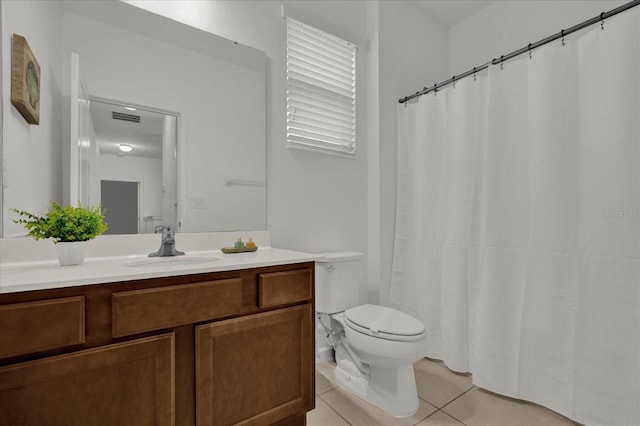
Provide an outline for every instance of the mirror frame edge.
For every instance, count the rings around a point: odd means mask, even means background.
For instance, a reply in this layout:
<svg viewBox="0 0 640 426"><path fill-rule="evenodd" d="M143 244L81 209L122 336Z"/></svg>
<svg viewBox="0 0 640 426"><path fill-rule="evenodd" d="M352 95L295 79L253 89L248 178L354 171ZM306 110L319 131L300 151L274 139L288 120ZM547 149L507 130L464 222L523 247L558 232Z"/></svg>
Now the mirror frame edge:
<svg viewBox="0 0 640 426"><path fill-rule="evenodd" d="M0 157L2 157L2 172L0 175L0 238L2 238L4 234L3 230L4 218L3 200L4 198L5 173L6 164L3 153L4 153L3 137L4 133L4 101L5 97L4 90L4 81L6 77L2 71L4 67L2 58L4 53L3 26L3 4L0 0L0 97L3 101L0 104Z"/></svg>

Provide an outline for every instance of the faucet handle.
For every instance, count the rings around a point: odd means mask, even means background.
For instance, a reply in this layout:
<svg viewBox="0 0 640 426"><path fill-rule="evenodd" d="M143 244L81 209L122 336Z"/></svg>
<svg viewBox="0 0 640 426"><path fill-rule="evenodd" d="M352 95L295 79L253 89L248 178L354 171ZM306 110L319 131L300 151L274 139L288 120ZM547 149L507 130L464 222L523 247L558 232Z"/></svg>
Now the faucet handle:
<svg viewBox="0 0 640 426"><path fill-rule="evenodd" d="M175 230L170 226L166 226L164 230L165 232L162 234L167 236L167 238L173 238L175 234Z"/></svg>
<svg viewBox="0 0 640 426"><path fill-rule="evenodd" d="M154 229L154 233L158 233L162 232L162 240L163 244L170 239L173 239L175 235L175 231L173 227L166 225L157 225Z"/></svg>
<svg viewBox="0 0 640 426"><path fill-rule="evenodd" d="M166 229L167 232L172 231L172 228L170 226L166 225L158 225L154 227L154 233L158 233L163 232L163 234Z"/></svg>

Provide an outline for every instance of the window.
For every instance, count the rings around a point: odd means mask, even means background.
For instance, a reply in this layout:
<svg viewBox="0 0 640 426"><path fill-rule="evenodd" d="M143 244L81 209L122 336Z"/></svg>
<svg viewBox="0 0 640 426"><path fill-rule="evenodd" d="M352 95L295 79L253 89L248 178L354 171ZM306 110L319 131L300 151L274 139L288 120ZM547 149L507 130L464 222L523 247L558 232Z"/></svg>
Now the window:
<svg viewBox="0 0 640 426"><path fill-rule="evenodd" d="M356 148L355 129L355 54L356 46L326 33L292 19L287 18L287 138L288 146L353 156Z"/></svg>

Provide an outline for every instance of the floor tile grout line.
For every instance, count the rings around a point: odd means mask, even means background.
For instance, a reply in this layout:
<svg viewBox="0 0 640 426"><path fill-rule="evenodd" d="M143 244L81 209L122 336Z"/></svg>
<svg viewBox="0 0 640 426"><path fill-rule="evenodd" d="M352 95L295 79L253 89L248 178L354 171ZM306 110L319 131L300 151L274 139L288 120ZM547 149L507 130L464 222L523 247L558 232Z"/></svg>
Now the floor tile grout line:
<svg viewBox="0 0 640 426"><path fill-rule="evenodd" d="M411 419L416 421L411 424L415 426L429 418L435 415L440 411L442 415L449 417L455 420L459 425L468 426L465 422L457 418L451 413L443 410L474 389L485 390L471 383L471 386L441 406L439 407L422 397L418 396L419 402L428 404L436 410L426 416L416 419ZM322 397L330 392L340 388L340 386L334 386L331 388L326 390L320 394L316 392L316 396L321 400L348 425L353 426L335 407ZM544 409L551 413L565 418L576 426L584 426L569 418L564 417L559 413L555 411L534 402L525 400L520 400L522 401L536 407ZM495 394L497 398L510 400L512 398L498 394Z"/></svg>
<svg viewBox="0 0 640 426"><path fill-rule="evenodd" d="M465 426L469 426L461 420L460 420L456 418L452 415L446 412L441 409L438 409L424 419L426 419L433 416L439 412L440 412L447 416L452 418L453 419Z"/></svg>
<svg viewBox="0 0 640 426"><path fill-rule="evenodd" d="M476 388L474 384L472 387L465 391L460 394L448 402L438 409L442 411L446 414L463 423L465 423L456 418L452 415L443 410L446 407L470 391Z"/></svg>
<svg viewBox="0 0 640 426"><path fill-rule="evenodd" d="M438 407L418 395L418 399L426 403L435 408L435 411L428 415L417 420L412 426L415 426L426 419L434 415L439 411L440 411L445 415L450 417L461 424L467 426L462 420L458 419L451 414L443 410L446 407L470 391L477 387L472 384L470 388L462 392L458 395L440 407ZM337 385L319 394L316 392L316 396L322 400L327 406L349 425L352 426L352 424L337 410L326 400L322 396L341 387Z"/></svg>
<svg viewBox="0 0 640 426"><path fill-rule="evenodd" d="M348 424L346 425L352 426L352 424L343 416L327 401L320 395L319 398L333 411L341 418ZM338 388L338 386L337 385L334 389ZM329 392L328 390L325 394Z"/></svg>
<svg viewBox="0 0 640 426"><path fill-rule="evenodd" d="M466 423L450 414L444 411L441 412L448 416L459 422L464 426L469 426Z"/></svg>
<svg viewBox="0 0 640 426"><path fill-rule="evenodd" d="M320 393L319 394L316 390L316 396L319 396L329 392L339 387L337 386L335 386L331 388Z"/></svg>
<svg viewBox="0 0 640 426"><path fill-rule="evenodd" d="M424 398L419 396L419 398L433 406L438 410L440 410L445 407L447 406L468 392L476 387L477 386L473 385L468 389L463 391L459 394L457 395L440 407L431 402Z"/></svg>
<svg viewBox="0 0 640 426"><path fill-rule="evenodd" d="M463 421L444 411L442 409L450 404L477 386L473 386L469 389L468 389L457 396L440 408L434 405L423 398L419 396L418 399L421 401L426 403L435 408L435 411L426 416L419 419L412 425L415 426L421 422L434 415L438 412L441 412L457 421L463 425L468 426ZM340 412L335 409L329 401L326 400L321 396L339 388L339 386L336 386L320 394L315 395L322 400L327 406L350 426L352 425Z"/></svg>
<svg viewBox="0 0 640 426"><path fill-rule="evenodd" d="M436 410L436 411L420 419L412 425L415 426L429 417L434 413L438 411L437 407L427 401L423 398L419 396L418 395L418 400L430 405L431 406L437 409Z"/></svg>

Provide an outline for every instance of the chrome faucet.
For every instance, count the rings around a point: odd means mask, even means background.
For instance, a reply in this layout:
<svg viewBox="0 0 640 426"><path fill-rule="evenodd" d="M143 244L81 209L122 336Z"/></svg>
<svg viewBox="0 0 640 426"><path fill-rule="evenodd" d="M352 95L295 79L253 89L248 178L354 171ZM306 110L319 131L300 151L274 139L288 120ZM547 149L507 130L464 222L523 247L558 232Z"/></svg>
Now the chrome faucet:
<svg viewBox="0 0 640 426"><path fill-rule="evenodd" d="M175 249L175 233L174 229L169 226L163 225L159 225L154 228L154 233L162 232L162 240L161 245L158 251L149 254L148 257L156 257L173 256L184 255L185 253Z"/></svg>

